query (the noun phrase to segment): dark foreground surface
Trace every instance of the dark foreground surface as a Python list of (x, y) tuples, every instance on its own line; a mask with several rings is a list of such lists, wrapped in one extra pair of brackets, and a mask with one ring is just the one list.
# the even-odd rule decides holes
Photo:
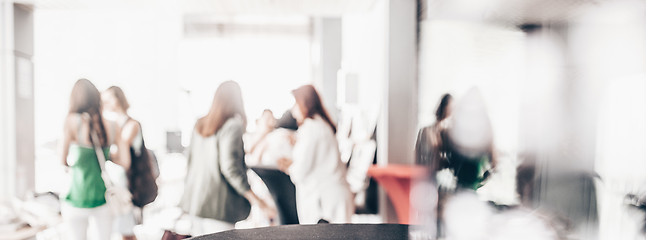
[(200, 240), (223, 239), (372, 239), (381, 240), (400, 239), (407, 239), (409, 234), (408, 229), (408, 225), (394, 224), (318, 224), (314, 225), (290, 225), (250, 229), (233, 230), (196, 237), (191, 239)]

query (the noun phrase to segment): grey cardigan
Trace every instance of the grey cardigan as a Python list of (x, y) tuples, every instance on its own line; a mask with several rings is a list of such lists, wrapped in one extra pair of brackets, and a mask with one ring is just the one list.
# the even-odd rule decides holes
[(194, 130), (189, 149), (186, 183), (184, 192), (180, 204), (180, 208), (190, 215), (233, 223), (247, 218), (251, 208), (250, 203), (241, 195), (250, 189), (247, 179), (247, 167), (244, 160), (244, 153), (242, 137), (243, 131), (242, 121), (238, 116), (227, 120), (223, 126), (213, 136), (203, 137)]

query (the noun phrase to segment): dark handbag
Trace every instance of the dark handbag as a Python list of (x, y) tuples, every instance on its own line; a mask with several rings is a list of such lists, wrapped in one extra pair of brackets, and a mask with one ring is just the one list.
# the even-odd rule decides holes
[(146, 148), (142, 138), (142, 145), (138, 152), (132, 147), (130, 148), (131, 160), (131, 165), (128, 171), (129, 189), (132, 194), (132, 201), (135, 206), (142, 207), (154, 201), (158, 194), (158, 186), (156, 182), (156, 178), (154, 175), (149, 152)]

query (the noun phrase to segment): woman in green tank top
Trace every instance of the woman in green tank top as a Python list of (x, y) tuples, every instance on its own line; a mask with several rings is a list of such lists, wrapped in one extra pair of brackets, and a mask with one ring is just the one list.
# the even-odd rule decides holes
[[(64, 125), (64, 136), (61, 146), (61, 163), (69, 168), (72, 179), (68, 193), (63, 196), (62, 215), (65, 222), (68, 226), (71, 239), (85, 240), (87, 236), (87, 229), (90, 216), (95, 219), (100, 240), (110, 240), (112, 218), (106, 205), (105, 195), (106, 188), (101, 176), (101, 171), (97, 157), (90, 139), (90, 133), (94, 131), (99, 136), (99, 140), (106, 158), (109, 158), (110, 146), (115, 143), (119, 149), (128, 149), (121, 140), (119, 127), (103, 118), (101, 114), (101, 106), (100, 93), (92, 83), (84, 78), (77, 81), (73, 88), (70, 100), (70, 109)], [(129, 164), (130, 158), (129, 151), (117, 151), (120, 160), (116, 164)]]

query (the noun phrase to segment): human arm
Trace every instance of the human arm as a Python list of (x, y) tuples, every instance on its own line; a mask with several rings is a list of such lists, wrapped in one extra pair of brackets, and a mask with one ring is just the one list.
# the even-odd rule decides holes
[(73, 118), (69, 115), (68, 115), (65, 120), (63, 131), (63, 137), (59, 142), (60, 163), (65, 166), (68, 167), (67, 158), (69, 154), (69, 149), (72, 139), (74, 136), (74, 130), (72, 129), (73, 123), (72, 125)]
[(292, 159), (287, 158), (285, 157), (281, 157), (283, 158), (279, 158), (276, 163), (278, 169), (284, 172), (288, 175), (290, 175), (289, 168), (293, 162)]
[(262, 200), (257, 197), (251, 189), (247, 179), (246, 166), (244, 160), (244, 152), (242, 138), (242, 124), (237, 122), (233, 123), (228, 123), (223, 126), (219, 138), (219, 160), (220, 170), (225, 179), (239, 194), (243, 196), (253, 205), (258, 205), (272, 220), (276, 215), (276, 210), (270, 207)]
[(317, 144), (318, 137), (312, 125), (304, 123), (298, 130), (297, 135), (292, 154), (292, 159), (289, 159), (288, 165), (286, 171), (290, 176), (292, 182), (296, 183), (300, 182), (307, 177), (307, 175), (311, 173), (314, 167), (314, 163), (319, 153), (316, 151), (318, 143)]
[(128, 146), (132, 145), (140, 130), (140, 123), (132, 119), (127, 122), (126, 123), (121, 130), (121, 138)]
[(117, 151), (115, 155), (117, 157), (112, 159), (115, 164), (120, 165), (123, 169), (127, 171), (130, 169), (131, 163), (130, 149), (130, 145), (127, 141), (123, 136), (123, 130), (119, 126), (115, 125), (110, 127), (116, 127), (116, 133), (114, 137), (115, 141), (114, 143), (117, 145)]
[(275, 219), (277, 215), (277, 210), (273, 207), (269, 206), (266, 202), (261, 199), (250, 189), (248, 191), (244, 192), (243, 196), (253, 205), (259, 206), (262, 211), (266, 214), (269, 219)]
[(244, 160), (244, 153), (242, 137), (243, 130), (242, 128), (242, 124), (238, 122), (227, 122), (222, 127), (217, 134), (218, 134), (218, 159), (221, 173), (229, 184), (241, 195), (251, 188), (248, 183), (246, 172), (247, 169)]
[(258, 147), (262, 147), (263, 146), (265, 142), (265, 138), (269, 132), (268, 131), (266, 132), (262, 132), (260, 137), (252, 138), (254, 140), (249, 144), (251, 144), (250, 149), (249, 147), (248, 153), (253, 153)]

